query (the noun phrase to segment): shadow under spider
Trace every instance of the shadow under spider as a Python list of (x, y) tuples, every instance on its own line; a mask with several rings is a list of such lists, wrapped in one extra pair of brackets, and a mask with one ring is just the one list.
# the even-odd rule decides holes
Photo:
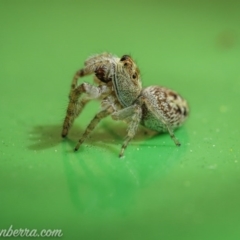
[[(42, 150), (55, 147), (63, 142), (68, 142), (73, 150), (76, 145), (79, 139), (82, 135), (85, 129), (75, 125), (71, 129), (69, 133), (67, 138), (64, 139), (61, 137), (62, 125), (38, 125), (33, 128), (29, 134), (32, 144), (28, 146), (28, 149), (33, 150)], [(123, 143), (125, 137), (127, 133), (127, 124), (121, 123), (114, 124), (110, 124), (107, 122), (103, 122), (93, 131), (83, 144), (89, 144), (101, 146), (104, 144), (109, 143), (113, 144), (114, 143), (119, 144)], [(131, 142), (137, 141), (141, 141), (145, 139), (152, 137), (157, 134), (153, 132), (140, 126), (135, 136)]]

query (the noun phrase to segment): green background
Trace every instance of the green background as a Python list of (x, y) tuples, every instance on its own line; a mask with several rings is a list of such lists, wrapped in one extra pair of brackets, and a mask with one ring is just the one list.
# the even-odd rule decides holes
[[(165, 239), (203, 240), (208, 239), (240, 239), (240, 152), (239, 148), (240, 96), (240, 1), (161, 1), (157, 0), (141, 1), (25, 1), (0, 0), (0, 199), (0, 229), (9, 228), (12, 224), (14, 229), (22, 228), (37, 229), (63, 229), (63, 239)], [(191, 113), (187, 123), (175, 133), (183, 145), (178, 149), (167, 134), (157, 135), (141, 127), (137, 135), (126, 150), (124, 159), (119, 160), (118, 155), (127, 127), (124, 123), (116, 122), (110, 118), (104, 119), (91, 136), (76, 154), (72, 151), (83, 130), (99, 108), (99, 102), (92, 102), (77, 120), (69, 135), (69, 139), (63, 141), (60, 136), (62, 124), (68, 101), (67, 97), (72, 77), (76, 70), (82, 67), (85, 59), (91, 55), (106, 51), (119, 55), (131, 54), (141, 70), (144, 87), (155, 84), (169, 87), (181, 93), (189, 102)], [(92, 82), (91, 77), (83, 80)]]

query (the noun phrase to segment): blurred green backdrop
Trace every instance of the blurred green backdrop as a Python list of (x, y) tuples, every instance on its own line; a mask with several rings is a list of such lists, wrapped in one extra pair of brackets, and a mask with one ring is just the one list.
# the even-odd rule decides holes
[[(239, 148), (240, 56), (240, 1), (163, 1), (159, 0), (139, 1), (124, 0), (120, 1), (26, 1), (0, 0), (0, 175), (0, 229), (7, 229), (12, 225), (14, 229), (22, 228), (37, 229), (62, 229), (64, 239), (182, 239), (186, 240), (227, 239), (240, 239), (240, 152)], [(107, 51), (118, 55), (131, 54), (138, 64), (141, 70), (144, 86), (156, 84), (169, 87), (179, 92), (189, 101), (191, 112), (189, 121), (175, 133), (183, 145), (177, 149), (167, 133), (159, 136), (142, 128), (126, 150), (124, 159), (119, 160), (118, 155), (127, 127), (124, 123), (115, 122), (108, 118), (103, 121), (77, 153), (73, 153), (72, 149), (87, 124), (99, 107), (99, 103), (91, 103), (76, 122), (69, 135), (69, 140), (63, 142), (60, 136), (61, 128), (68, 100), (67, 96), (72, 76), (76, 70), (82, 67), (85, 59), (92, 54)]]

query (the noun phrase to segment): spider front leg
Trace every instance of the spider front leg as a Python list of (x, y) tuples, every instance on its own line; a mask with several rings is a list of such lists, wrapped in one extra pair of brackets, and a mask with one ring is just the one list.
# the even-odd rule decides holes
[(105, 83), (111, 81), (111, 76), (110, 76), (113, 70), (113, 65), (111, 64), (115, 64), (116, 58), (110, 54), (104, 53), (91, 57), (85, 61), (85, 67), (77, 71), (74, 76), (72, 81), (70, 93), (77, 87), (79, 77), (80, 78), (91, 74), (95, 74), (96, 77), (101, 81)]
[(123, 144), (120, 152), (119, 157), (122, 157), (124, 154), (124, 152), (128, 145), (131, 140), (132, 140), (136, 133), (141, 120), (142, 115), (142, 111), (141, 106), (136, 104), (131, 106), (113, 113), (111, 117), (115, 120), (126, 120), (129, 122), (128, 133), (127, 131), (127, 136)]
[(78, 70), (75, 74), (72, 81), (70, 94), (71, 94), (71, 90), (72, 91), (76, 88), (78, 80), (80, 77), (83, 77), (90, 74), (92, 72), (87, 72), (85, 69), (85, 68)]
[(76, 72), (72, 80), (70, 92), (70, 93), (69, 97), (71, 94), (71, 92), (75, 90), (77, 86), (78, 83), (78, 79), (88, 75), (92, 74), (96, 72), (96, 73), (98, 72), (97, 69), (96, 69), (89, 67), (85, 66), (87, 67), (81, 69)]
[(99, 123), (101, 119), (106, 117), (111, 114), (114, 110), (112, 106), (108, 107), (108, 108), (103, 110), (96, 114), (94, 118), (91, 121), (87, 127), (81, 138), (80, 137), (79, 141), (74, 150), (77, 151), (81, 145), (89, 135), (94, 129), (98, 123)]
[[(66, 112), (66, 116), (63, 124), (62, 135), (62, 137), (66, 137), (70, 128), (71, 128), (75, 118), (79, 115), (86, 104), (90, 99), (95, 99), (100, 97), (108, 92), (109, 90), (106, 86), (102, 85), (97, 87), (87, 83), (83, 83), (77, 87), (73, 90), (71, 92), (69, 98), (69, 102), (68, 107)], [(81, 98), (82, 93), (83, 93), (87, 94), (87, 98), (83, 98), (83, 99), (79, 101), (80, 96)]]

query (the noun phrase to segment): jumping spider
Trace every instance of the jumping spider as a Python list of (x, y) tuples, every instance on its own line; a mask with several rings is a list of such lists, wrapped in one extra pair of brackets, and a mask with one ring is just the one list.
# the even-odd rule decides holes
[[(96, 99), (101, 100), (102, 110), (96, 114), (87, 127), (75, 148), (75, 152), (89, 135), (99, 122), (103, 118), (109, 115), (115, 120), (123, 120), (128, 123), (128, 127), (127, 136), (122, 146), (119, 156), (123, 156), (125, 150), (129, 142), (135, 135), (139, 124), (158, 132), (164, 132), (168, 131), (171, 137), (177, 146), (181, 145), (174, 135), (173, 130), (181, 125), (188, 115), (188, 108), (187, 103), (180, 95), (173, 91), (164, 87), (154, 86), (143, 88), (140, 76), (140, 72), (136, 64), (129, 55), (125, 55), (120, 58), (108, 53), (104, 53), (88, 58), (85, 62), (85, 67), (76, 72), (73, 79), (69, 96), (69, 103), (63, 126), (62, 137), (66, 137), (71, 126), (74, 120), (81, 112), (83, 108), (89, 100)], [(78, 78), (83, 77), (90, 74), (95, 74), (94, 80), (97, 86), (86, 83), (77, 84)], [(83, 93), (87, 94), (84, 97), (80, 98)]]

